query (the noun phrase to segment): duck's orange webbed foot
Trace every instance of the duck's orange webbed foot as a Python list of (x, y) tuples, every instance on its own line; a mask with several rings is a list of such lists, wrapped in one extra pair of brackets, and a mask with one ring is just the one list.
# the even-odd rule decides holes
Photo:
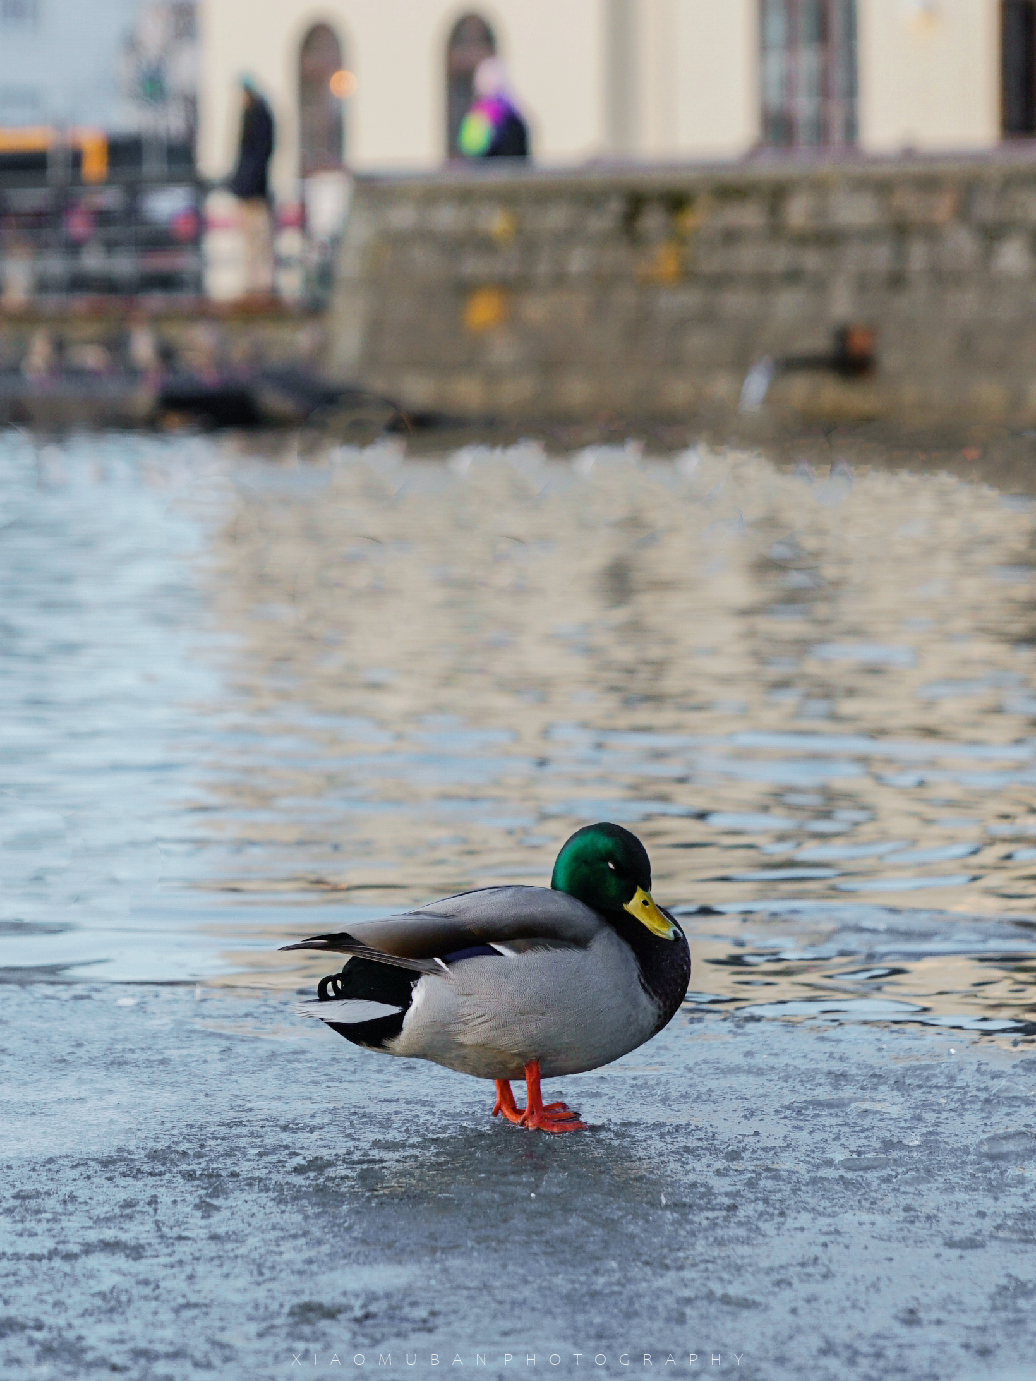
[(494, 1117), (501, 1113), (508, 1121), (520, 1125), (524, 1112), (516, 1105), (509, 1081), (505, 1080), (495, 1080), (496, 1099), (492, 1113)]
[(588, 1129), (579, 1119), (578, 1114), (561, 1101), (543, 1105), (540, 1084), (539, 1061), (533, 1060), (524, 1067), (527, 1087), (527, 1106), (518, 1119), (521, 1125), (531, 1129), (554, 1133), (561, 1133)]

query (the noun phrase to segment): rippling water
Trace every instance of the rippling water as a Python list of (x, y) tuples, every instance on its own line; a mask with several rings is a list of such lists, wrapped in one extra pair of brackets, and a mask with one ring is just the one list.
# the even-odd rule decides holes
[(631, 825), (649, 845), (658, 898), (678, 911), (693, 941), (692, 1004), (816, 1022), (926, 1022), (1028, 1041), (1036, 1032), (1036, 604), (1036, 504), (960, 478), (837, 464), (831, 474), (780, 468), (761, 455), (700, 450), (652, 458), (629, 446), (548, 459), (535, 444), (412, 460), (393, 446), (262, 456), (242, 440), (90, 438), (49, 445), (12, 431), (0, 437), (0, 820), (2, 977), (59, 981), (172, 981), (298, 987), (323, 970), (319, 960), (275, 952), (286, 939), (475, 885), (547, 881), (558, 845), (578, 825), (604, 817)]

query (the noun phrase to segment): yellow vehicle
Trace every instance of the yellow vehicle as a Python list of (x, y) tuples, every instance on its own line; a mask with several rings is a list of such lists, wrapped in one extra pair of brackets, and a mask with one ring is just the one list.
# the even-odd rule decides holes
[(0, 128), (0, 154), (41, 153), (49, 156), (51, 150), (59, 148), (78, 149), (81, 154), (81, 178), (84, 183), (100, 183), (106, 180), (108, 173), (108, 143), (106, 135), (102, 131), (88, 128), (75, 128), (64, 131), (45, 126)]

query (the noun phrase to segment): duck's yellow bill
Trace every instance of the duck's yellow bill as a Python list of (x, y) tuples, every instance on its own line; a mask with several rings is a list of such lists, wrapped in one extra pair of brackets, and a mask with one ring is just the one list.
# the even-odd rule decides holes
[(649, 894), (639, 887), (634, 896), (623, 908), (638, 920), (653, 934), (662, 938), (673, 939), (677, 933), (675, 927), (662, 913)]

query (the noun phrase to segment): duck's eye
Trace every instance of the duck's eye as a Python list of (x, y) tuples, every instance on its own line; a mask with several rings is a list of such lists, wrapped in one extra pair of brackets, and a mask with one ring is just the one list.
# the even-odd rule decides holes
[(615, 864), (610, 860), (606, 861), (607, 866), (611, 871), (616, 872), (617, 870)]

